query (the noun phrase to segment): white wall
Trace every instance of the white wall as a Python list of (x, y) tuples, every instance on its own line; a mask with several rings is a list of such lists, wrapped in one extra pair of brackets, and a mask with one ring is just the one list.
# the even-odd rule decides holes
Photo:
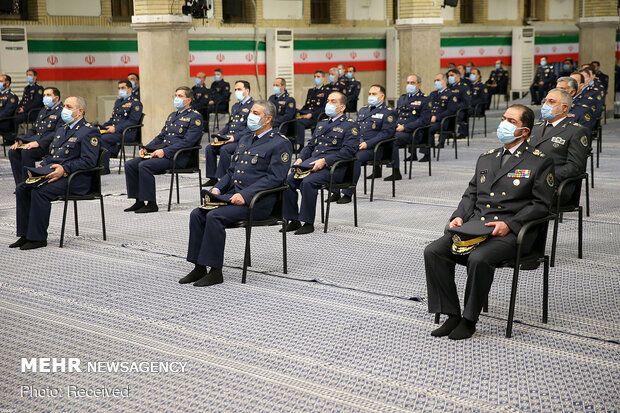
[(47, 0), (47, 13), (52, 16), (101, 16), (101, 0)]
[(518, 6), (519, 2), (516, 0), (490, 0), (488, 3), (488, 20), (517, 20), (519, 15), (518, 10)]

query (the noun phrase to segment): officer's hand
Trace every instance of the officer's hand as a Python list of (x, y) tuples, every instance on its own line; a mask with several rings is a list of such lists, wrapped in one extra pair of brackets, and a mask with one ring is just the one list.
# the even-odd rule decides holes
[(301, 158), (298, 158), (294, 163), (293, 165), (297, 165), (303, 162)]
[(363, 142), (359, 144), (358, 148), (359, 150), (363, 150), (368, 148), (368, 146), (366, 142)]
[(153, 158), (163, 158), (165, 154), (163, 149), (158, 149), (153, 152), (151, 156)]
[(312, 114), (310, 113), (303, 115), (303, 118), (308, 119), (312, 118)]
[(312, 172), (317, 171), (324, 168), (326, 166), (326, 162), (325, 158), (321, 158), (317, 160), (310, 163), (310, 165), (314, 165), (313, 166)]
[(243, 205), (245, 204), (245, 200), (244, 199), (240, 193), (235, 193), (230, 199), (231, 203), (235, 205)]
[(213, 187), (211, 190), (212, 193), (218, 195), (222, 194), (221, 193), (221, 191), (217, 188)]
[(503, 221), (496, 221), (492, 222), (489, 222), (484, 225), (487, 226), (493, 226), (494, 228), (492, 234), (491, 232), (491, 236), (498, 236), (502, 237), (508, 234), (510, 230), (510, 229), (507, 224)]
[(20, 141), (15, 141), (13, 145), (11, 145), (10, 149), (12, 150), (16, 150), (19, 146), (20, 145)]
[(211, 99), (209, 102), (210, 105), (213, 105), (214, 103), (213, 99), (212, 101)]
[(24, 109), (23, 108), (19, 108), (18, 113), (23, 113), (24, 111)]
[(462, 218), (458, 217), (455, 217), (449, 224), (449, 228), (458, 227), (462, 226), (463, 225), (463, 221)]
[(235, 141), (235, 139), (233, 135), (227, 135), (228, 141), (227, 139), (226, 143), (230, 143)]
[(38, 148), (40, 146), (38, 142), (37, 141), (33, 141), (26, 144), (23, 149), (30, 150), (28, 149)]
[(108, 133), (115, 133), (116, 131), (115, 126), (113, 125), (109, 125), (111, 126), (107, 126), (106, 129)]
[(543, 81), (539, 81), (538, 83), (540, 86), (544, 85), (544, 82)]
[(430, 120), (431, 123), (435, 123), (437, 120), (436, 116), (433, 115)]
[(55, 171), (47, 175), (46, 176), (50, 183), (55, 181), (61, 178), (65, 173), (65, 171), (62, 165), (58, 164), (55, 164), (50, 166)]
[(139, 153), (140, 156), (144, 156), (144, 155), (146, 151), (142, 148), (140, 148)]
[(396, 129), (396, 132), (403, 132), (405, 130), (404, 126), (399, 124)]

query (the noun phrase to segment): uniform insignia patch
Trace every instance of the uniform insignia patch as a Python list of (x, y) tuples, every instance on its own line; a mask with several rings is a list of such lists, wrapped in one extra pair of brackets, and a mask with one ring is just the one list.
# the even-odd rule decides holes
[(43, 92), (43, 90), (39, 90), (39, 92), (37, 93), (42, 94)]
[(15, 102), (15, 98), (11, 98), (11, 103), (14, 103)]
[(201, 123), (200, 119), (196, 119), (195, 122), (196, 126), (200, 126), (201, 124)]
[(513, 184), (515, 186), (519, 186), (520, 184), (520, 180), (518, 179), (514, 179)]
[(337, 142), (337, 138), (334, 138), (332, 142), (335, 146), (336, 145), (338, 141)]
[(531, 170), (527, 169), (518, 169), (513, 172), (507, 174), (508, 179), (509, 178), (529, 178), (531, 174)]
[(357, 136), (358, 135), (358, 131), (357, 128), (353, 128), (352, 127), (351, 132), (354, 136)]
[(545, 155), (540, 150), (536, 149), (533, 152), (533, 154), (537, 156), (544, 157)]
[(583, 146), (587, 147), (588, 145), (588, 141), (587, 136), (583, 135), (585, 136), (582, 136), (580, 140)]
[(72, 143), (77, 141), (77, 137), (72, 137), (68, 139), (69, 140), (67, 141)]
[(281, 160), (285, 163), (289, 161), (289, 154), (286, 152), (285, 152), (281, 154)]
[(549, 173), (546, 178), (546, 181), (549, 186), (552, 187), (554, 186), (554, 178), (552, 174), (553, 173)]
[(563, 145), (564, 143), (565, 145), (565, 139), (564, 139), (560, 137), (552, 137), (551, 141), (555, 143)]
[(586, 121), (590, 121), (591, 119), (590, 115), (589, 114), (585, 114), (584, 117)]
[(249, 109), (248, 108), (244, 108), (243, 107), (242, 112), (249, 112)]
[(483, 154), (483, 155), (487, 155), (491, 154), (495, 152), (495, 149), (492, 149), (484, 153)]
[(140, 108), (139, 106), (135, 106), (134, 108), (137, 112), (138, 110), (139, 112)]
[(256, 165), (258, 162), (258, 155), (256, 155), (252, 158), (251, 163), (252, 165)]
[(92, 146), (97, 146), (98, 144), (98, 139), (96, 137), (92, 137), (94, 138), (91, 138), (90, 142)]
[(454, 98), (453, 96), (453, 101), (456, 102), (458, 101), (456, 95)]
[(394, 122), (392, 121), (394, 120), (392, 115), (389, 115), (387, 118), (388, 123)]
[(341, 133), (343, 132), (343, 129), (340, 127), (336, 127), (332, 129), (336, 132)]
[(291, 101), (288, 105), (289, 108), (294, 108), (294, 103), (292, 102)]
[(486, 177), (484, 174), (482, 177), (481, 175), (480, 182), (482, 184), (484, 184), (486, 181)]
[(179, 128), (179, 133), (182, 133), (183, 132), (183, 128)]

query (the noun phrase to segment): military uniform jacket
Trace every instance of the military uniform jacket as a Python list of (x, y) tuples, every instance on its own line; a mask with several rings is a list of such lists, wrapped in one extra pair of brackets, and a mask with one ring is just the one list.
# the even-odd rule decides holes
[(582, 95), (583, 103), (586, 104), (592, 108), (597, 119), (600, 115), (601, 117), (604, 101), (604, 93), (601, 87), (594, 84), (585, 86), (581, 94)]
[(24, 135), (17, 138), (23, 142), (28, 142), (37, 141), (40, 147), (46, 152), (50, 144), (57, 134), (56, 133), (58, 126), (64, 123), (61, 119), (61, 113), (64, 106), (60, 103), (52, 108), (43, 107), (39, 112), (37, 119)]
[(550, 65), (546, 65), (545, 67), (539, 66), (537, 69), (534, 80), (536, 86), (540, 81), (544, 82), (544, 85), (547, 86), (551, 83), (554, 84), (556, 80), (556, 76), (553, 67)]
[(568, 116), (554, 127), (548, 124), (543, 137), (544, 122), (539, 122), (534, 125), (531, 135), (529, 145), (534, 148), (538, 149), (554, 160), (555, 164), (555, 176), (558, 182), (562, 182), (564, 179), (578, 175), (585, 171), (589, 142), (587, 135), (587, 130), (582, 126), (574, 124)]
[(331, 83), (330, 83), (325, 86), (328, 90), (328, 94), (334, 92), (339, 92), (346, 95), (346, 88), (344, 84), (338, 81), (335, 82)]
[(476, 106), (478, 104), (482, 103), (486, 104), (488, 99), (488, 91), (487, 86), (480, 82), (476, 82), (471, 85), (471, 99), (470, 104), (473, 110)]
[(217, 103), (218, 102), (228, 102), (230, 98), (230, 87), (229, 83), (223, 80), (213, 81), (210, 87), (210, 99)]
[(471, 93), (470, 86), (462, 80), (458, 81), (460, 82), (454, 84), (451, 89), (455, 92), (458, 99), (458, 109), (465, 108), (470, 106), (471, 100)]
[(165, 158), (171, 159), (178, 150), (198, 145), (202, 138), (203, 124), (202, 126), (203, 118), (201, 114), (192, 109), (187, 109), (180, 112), (172, 112), (168, 117), (161, 131), (146, 147), (151, 148), (163, 149)]
[(276, 116), (273, 122), (273, 128), (277, 130), (281, 123), (291, 120), (295, 117), (296, 109), (296, 103), (293, 97), (289, 96), (288, 91), (285, 91), (278, 96), (274, 94), (269, 97), (269, 101), (275, 106), (277, 111)]
[(598, 80), (599, 80), (602, 87), (604, 93), (606, 94), (608, 89), (609, 80), (609, 76), (600, 71), (595, 74), (595, 75)]
[[(133, 96), (130, 96), (124, 99), (120, 98), (115, 101), (111, 118), (102, 125), (105, 127), (114, 125), (116, 133), (122, 134), (127, 127), (140, 124), (143, 112), (143, 108), (141, 102)], [(126, 133), (126, 139), (131, 140), (135, 139), (137, 135), (137, 129), (132, 129)]]
[(551, 200), (554, 193), (555, 184), (553, 163), (552, 159), (523, 142), (502, 168), (501, 159), (504, 148), (493, 149), (481, 155), (478, 159), (474, 175), (465, 191), (457, 209), (452, 215), (451, 220), (457, 217), (461, 218), (466, 222), (470, 220), (495, 221), (504, 221), (514, 234), (518, 234), (522, 226), (528, 221), (544, 217), (548, 214)]
[(229, 194), (240, 193), (248, 206), (256, 193), (260, 191), (275, 188), (282, 185), (290, 168), (292, 148), (291, 142), (285, 137), (272, 129), (255, 142), (253, 133), (245, 135), (240, 140), (236, 150), (232, 157), (228, 171), (215, 186), (222, 194), (231, 193)]
[(420, 91), (417, 91), (414, 95), (405, 94), (401, 95), (397, 103), (397, 107), (398, 117), (397, 124), (405, 126), (405, 132), (412, 133), (416, 128), (428, 125), (430, 122), (432, 105), (430, 98)]
[(231, 117), (227, 124), (218, 132), (221, 136), (232, 135), (234, 136), (248, 132), (247, 123), (247, 118), (254, 103), (253, 97), (249, 97), (245, 103), (239, 102), (234, 104), (231, 110)]
[(509, 79), (508, 75), (508, 71), (503, 69), (496, 69), (490, 72), (490, 76), (486, 83), (488, 85), (495, 84), (497, 88), (499, 93), (506, 93)]
[(140, 91), (139, 87), (132, 90), (132, 96), (138, 100), (139, 102), (140, 98)]
[(327, 165), (331, 167), (338, 160), (350, 159), (356, 154), (359, 143), (359, 127), (357, 123), (343, 115), (331, 122), (327, 119), (318, 122), (312, 138), (299, 154), (299, 158), (305, 161), (309, 159), (314, 160), (325, 158)]
[(380, 142), (394, 136), (396, 127), (397, 113), (383, 102), (375, 107), (365, 106), (360, 109), (358, 113), (357, 122), (360, 128), (359, 141), (364, 142), (368, 145), (368, 149), (372, 149)]
[[(16, 110), (18, 106), (18, 100), (16, 95), (8, 88), (1, 92), (0, 93), (0, 118), (9, 117), (14, 116)], [(9, 127), (10, 121), (0, 121), (0, 126)]]
[(446, 87), (443, 91), (433, 91), (429, 96), (432, 103), (431, 116), (436, 116), (437, 122), (440, 122), (444, 117), (456, 114), (458, 107), (458, 98), (456, 93), (452, 90)]
[(197, 110), (202, 110), (207, 106), (210, 99), (210, 89), (206, 88), (204, 84), (194, 85), (192, 88), (194, 95), (194, 99), (192, 103), (192, 107)]
[(24, 89), (22, 98), (18, 105), (18, 108), (23, 108), (26, 114), (31, 110), (41, 108), (43, 105), (43, 94), (44, 88), (36, 83), (31, 85), (27, 85)]
[(588, 136), (591, 136), (592, 130), (594, 126), (596, 118), (594, 112), (591, 107), (585, 104), (581, 104), (577, 105), (573, 103), (572, 107), (568, 115), (574, 123), (576, 123), (584, 127), (588, 130)]
[(312, 113), (312, 118), (317, 119), (324, 112), (327, 99), (330, 92), (326, 87), (322, 85), (321, 87), (313, 87), (308, 90), (305, 105), (300, 109), (300, 113), (305, 114)]
[(354, 101), (358, 99), (359, 97), (360, 92), (361, 88), (361, 83), (354, 78), (350, 79), (347, 79), (345, 85), (346, 89), (345, 90), (345, 94), (347, 97), (348, 101)]
[(55, 136), (50, 146), (48, 154), (43, 158), (42, 166), (58, 164), (62, 165), (66, 173), (70, 174), (78, 170), (83, 170), (96, 167), (99, 153), (99, 143), (100, 133), (98, 128), (85, 121), (82, 117), (72, 129), (66, 124), (57, 128)]

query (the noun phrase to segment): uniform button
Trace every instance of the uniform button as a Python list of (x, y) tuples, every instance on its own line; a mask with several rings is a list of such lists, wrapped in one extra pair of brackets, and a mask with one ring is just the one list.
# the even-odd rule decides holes
[(240, 170), (235, 171), (238, 173), (240, 173)]
[(491, 192), (490, 195), (492, 198), (494, 196), (494, 192)]
[(501, 206), (497, 206), (497, 209), (502, 209), (502, 207)]
[(496, 216), (495, 215), (494, 220), (498, 220), (498, 217)]
[(488, 204), (487, 203), (486, 208), (490, 208), (490, 204)]
[(502, 196), (506, 196), (506, 192), (502, 192)]
[(485, 218), (483, 217), (480, 218), (481, 221), (485, 221)]

